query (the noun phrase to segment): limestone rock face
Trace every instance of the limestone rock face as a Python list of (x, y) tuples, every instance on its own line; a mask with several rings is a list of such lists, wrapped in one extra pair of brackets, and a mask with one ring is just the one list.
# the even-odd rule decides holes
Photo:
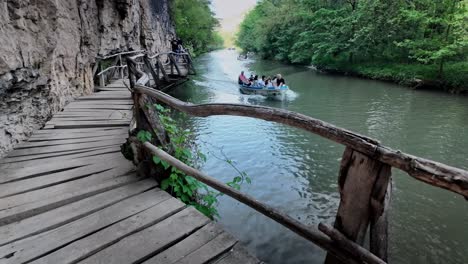
[(145, 49), (157, 52), (169, 49), (169, 39), (173, 32), (173, 28), (169, 13), (168, 0), (6, 0), (0, 2), (0, 156), (22, 140), (26, 139), (34, 130), (40, 128), (53, 114), (61, 109), (69, 101), (75, 97), (93, 92), (93, 80), (92, 71), (97, 55), (106, 55), (120, 51)]

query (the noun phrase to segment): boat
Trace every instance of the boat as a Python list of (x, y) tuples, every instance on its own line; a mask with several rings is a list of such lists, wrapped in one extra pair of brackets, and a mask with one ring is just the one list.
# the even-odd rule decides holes
[(279, 96), (285, 93), (289, 88), (288, 86), (284, 85), (280, 87), (274, 87), (268, 88), (265, 86), (250, 86), (243, 84), (239, 84), (239, 88), (241, 93), (244, 94), (253, 94), (266, 96), (268, 97), (272, 97)]

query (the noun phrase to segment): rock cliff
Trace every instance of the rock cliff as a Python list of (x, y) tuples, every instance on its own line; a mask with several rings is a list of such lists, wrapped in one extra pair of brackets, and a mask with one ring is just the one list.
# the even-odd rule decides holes
[(168, 0), (6, 0), (0, 2), (0, 156), (22, 140), (26, 139), (34, 130), (39, 128), (55, 113), (74, 97), (93, 91), (93, 82), (92, 69), (97, 55), (104, 55), (130, 49), (144, 49), (155, 51), (168, 50), (170, 34), (174, 31), (169, 14)]

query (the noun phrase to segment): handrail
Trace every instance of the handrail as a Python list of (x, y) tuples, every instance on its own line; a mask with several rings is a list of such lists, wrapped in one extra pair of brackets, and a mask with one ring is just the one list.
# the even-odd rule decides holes
[[(359, 263), (385, 264), (386, 262), (382, 260), (364, 248), (341, 235), (338, 239), (334, 240), (332, 236), (328, 237), (315, 228), (310, 227), (303, 224), (286, 214), (285, 214), (270, 206), (257, 200), (253, 197), (243, 193), (194, 168), (189, 166), (148, 142), (144, 142), (143, 147), (147, 150), (161, 159), (185, 173), (221, 192), (247, 205), (294, 232), (333, 254), (347, 263), (349, 263), (353, 260)], [(333, 234), (340, 233), (336, 231), (331, 227), (321, 224), (321, 228)], [(353, 249), (351, 253), (349, 249)]]
[(190, 54), (186, 52), (182, 53), (171, 52), (173, 51), (169, 52), (164, 52), (153, 54), (155, 55), (148, 56), (148, 58), (152, 59), (162, 55), (174, 54), (177, 55), (188, 55)]
[(113, 65), (115, 66), (111, 66), (100, 72), (95, 75), (98, 76), (99, 76), (104, 73), (114, 68), (125, 68), (128, 66), (126, 65)]
[(197, 105), (181, 101), (162, 92), (158, 91), (137, 83), (134, 89), (136, 92), (148, 95), (180, 111), (190, 114), (190, 115), (203, 117), (215, 115), (230, 115), (252, 117), (284, 124), (299, 128), (316, 134), (338, 143), (349, 147), (384, 163), (397, 168), (408, 173), (411, 177), (434, 186), (446, 189), (453, 192), (461, 195), (468, 199), (468, 171), (433, 161), (421, 158), (398, 151), (382, 145), (376, 140), (333, 125), (323, 121), (298, 113), (286, 110), (261, 106), (254, 106), (235, 104), (201, 104)]
[(96, 56), (96, 58), (103, 60), (111, 58), (116, 56), (130, 54), (134, 53), (138, 53), (145, 52), (145, 50), (138, 50), (136, 51), (130, 51), (122, 52), (110, 55), (104, 56), (100, 57), (102, 56)]

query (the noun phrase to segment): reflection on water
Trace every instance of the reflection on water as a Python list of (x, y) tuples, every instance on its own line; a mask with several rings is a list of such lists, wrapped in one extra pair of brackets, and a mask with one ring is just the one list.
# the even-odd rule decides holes
[[(180, 99), (196, 103), (238, 103), (276, 107), (296, 111), (375, 138), (392, 147), (409, 153), (439, 161), (468, 170), (468, 98), (438, 93), (411, 90), (387, 83), (340, 76), (321, 75), (307, 68), (283, 65), (273, 61), (236, 61), (237, 54), (233, 51), (217, 51), (197, 59), (198, 77), (173, 92)], [(291, 127), (250, 118), (229, 116), (215, 116), (206, 118), (191, 118), (190, 123), (197, 136), (197, 142), (208, 156), (208, 160), (201, 170), (224, 181), (231, 179), (236, 175), (227, 165), (212, 156), (220, 153), (218, 147), (222, 147), (225, 153), (236, 162), (238, 167), (247, 172), (252, 179), (252, 184), (242, 186), (242, 190), (298, 219), (307, 225), (316, 225), (320, 222), (332, 223), (338, 206), (337, 177), (340, 160), (344, 147), (309, 133)], [(394, 169), (394, 192), (390, 215), (390, 262), (395, 263), (468, 263), (468, 204), (463, 198), (417, 181)], [(322, 263), (324, 252), (313, 245), (265, 217), (227, 197), (222, 197), (219, 204), (220, 223), (244, 243), (261, 259), (270, 263)], [(240, 70), (268, 75), (282, 73), (292, 90), (283, 100), (269, 100), (257, 95), (244, 95), (239, 93), (236, 81)]]

